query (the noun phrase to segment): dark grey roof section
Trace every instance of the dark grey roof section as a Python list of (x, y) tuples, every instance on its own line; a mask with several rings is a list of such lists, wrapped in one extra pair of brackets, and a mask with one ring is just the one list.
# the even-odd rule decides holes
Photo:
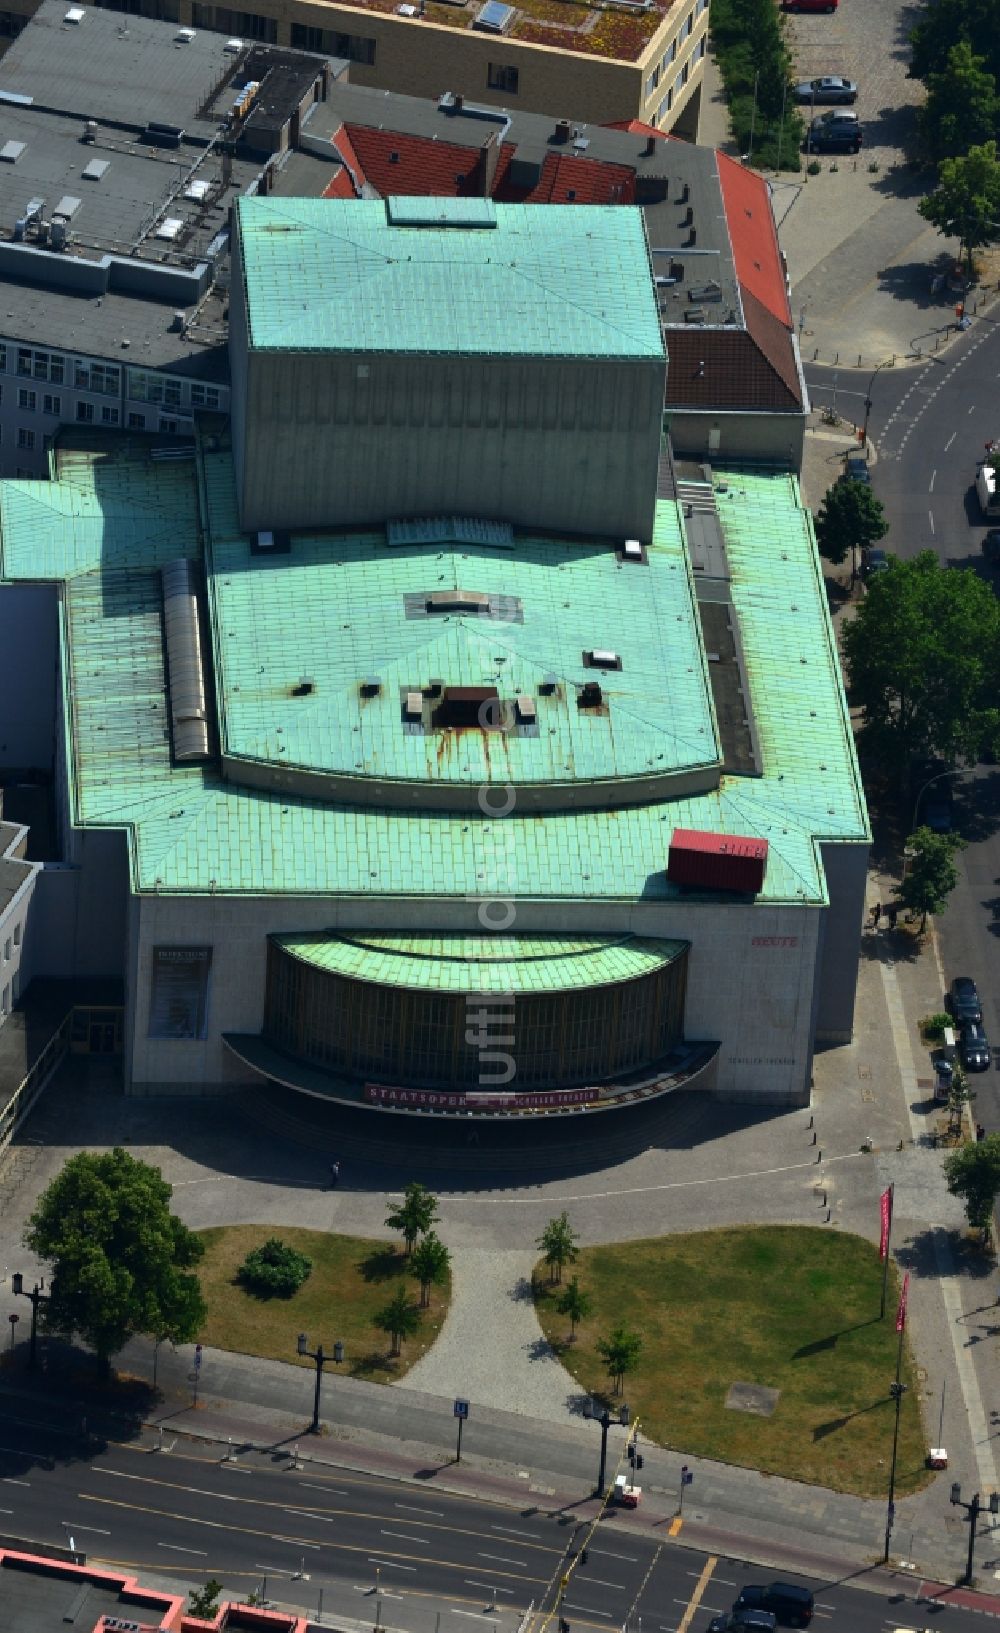
[(77, 1629), (97, 1627), (102, 1616), (149, 1623), (148, 1603), (136, 1596), (124, 1594), (104, 1581), (82, 1579), (75, 1575), (62, 1576), (27, 1564), (16, 1565), (13, 1560), (4, 1562), (3, 1580), (0, 1584), (0, 1633), (65, 1633), (69, 1624)]
[(228, 52), (226, 35), (198, 29), (191, 40), (181, 40), (181, 28), (142, 17), (87, 5), (81, 23), (66, 24), (66, 0), (43, 0), (30, 25), (15, 39), (0, 63), (0, 90), (32, 95), (35, 105), (71, 114), (79, 120), (92, 118), (141, 131), (150, 120), (182, 127), (192, 139), (210, 140), (219, 120), (202, 112), (214, 99), (223, 81), (237, 73), (248, 51)]

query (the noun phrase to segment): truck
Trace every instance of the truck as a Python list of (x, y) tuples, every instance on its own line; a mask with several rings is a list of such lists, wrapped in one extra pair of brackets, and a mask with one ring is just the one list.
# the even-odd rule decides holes
[(989, 520), (1000, 518), (1000, 491), (998, 491), (997, 472), (1000, 461), (1000, 445), (996, 440), (986, 444), (986, 454), (984, 459), (979, 462), (976, 478), (976, 492), (984, 517)]

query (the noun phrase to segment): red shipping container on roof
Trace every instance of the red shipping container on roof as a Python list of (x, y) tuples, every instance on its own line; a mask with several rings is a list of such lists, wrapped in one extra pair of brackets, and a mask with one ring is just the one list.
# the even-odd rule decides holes
[(763, 888), (768, 852), (768, 841), (747, 836), (727, 835), (695, 830), (676, 829), (671, 837), (667, 870), (670, 882), (689, 887), (756, 894)]

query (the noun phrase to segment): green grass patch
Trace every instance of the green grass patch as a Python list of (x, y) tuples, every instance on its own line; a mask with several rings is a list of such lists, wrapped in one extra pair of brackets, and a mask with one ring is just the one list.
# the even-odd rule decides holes
[[(559, 1289), (549, 1287), (545, 1264), (536, 1265), (537, 1311), (543, 1330), (572, 1374), (588, 1392), (613, 1400), (594, 1342), (619, 1322), (637, 1330), (645, 1342), (637, 1370), (625, 1379), (624, 1397), (650, 1437), (661, 1445), (871, 1498), (886, 1495), (895, 1410), (887, 1392), (895, 1375), (897, 1283), (891, 1266), (886, 1319), (879, 1321), (882, 1267), (875, 1248), (862, 1238), (795, 1226), (722, 1230), (583, 1249), (572, 1271), (594, 1299), (593, 1313), (579, 1326), (575, 1343), (568, 1344), (569, 1321), (554, 1309)], [(913, 1366), (905, 1345), (897, 1493), (914, 1492), (930, 1480)], [(733, 1383), (761, 1384), (781, 1391), (773, 1416), (764, 1417), (726, 1408), (726, 1396)]]
[[(402, 1377), (436, 1340), (450, 1302), (450, 1282), (433, 1290), (417, 1336), (404, 1342), (402, 1356), (389, 1358), (390, 1339), (373, 1326), (373, 1316), (389, 1303), (401, 1282), (411, 1292), (414, 1303), (419, 1303), (419, 1283), (409, 1274), (402, 1250), (392, 1241), (376, 1241), (289, 1227), (247, 1225), (211, 1228), (198, 1232), (206, 1248), (198, 1273), (210, 1315), (199, 1336), (202, 1342), (218, 1348), (313, 1367), (313, 1363), (296, 1356), (297, 1335), (305, 1331), (313, 1348), (320, 1342), (331, 1357), (334, 1341), (342, 1338), (345, 1348), (344, 1372), (383, 1383)], [(298, 1291), (288, 1298), (260, 1297), (244, 1286), (238, 1275), (246, 1254), (274, 1235), (312, 1260), (312, 1272)]]

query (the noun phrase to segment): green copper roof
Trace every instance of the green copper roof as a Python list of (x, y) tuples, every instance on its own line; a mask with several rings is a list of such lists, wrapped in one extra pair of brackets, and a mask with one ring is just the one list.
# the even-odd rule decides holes
[[(867, 822), (818, 558), (794, 479), (782, 474), (715, 469), (716, 492), (763, 761), (762, 777), (724, 776), (715, 792), (622, 809), (527, 813), (519, 807), (503, 818), (328, 804), (226, 783), (214, 767), (176, 767), (170, 762), (159, 569), (164, 559), (203, 550), (193, 508), (198, 479), (194, 462), (160, 465), (126, 441), (106, 444), (116, 455), (61, 456), (55, 484), (0, 482), (0, 579), (65, 578), (62, 637), (72, 819), (77, 824), (128, 828), (133, 886), (142, 891), (441, 898), (501, 895), (557, 902), (604, 898), (626, 902), (667, 900), (678, 894), (664, 873), (671, 833), (681, 827), (768, 838), (771, 852), (759, 904), (826, 901), (819, 845), (825, 839), (867, 843)], [(678, 507), (672, 500), (659, 505), (653, 550), (677, 551)], [(258, 637), (251, 622), (242, 632), (251, 647)]]
[(458, 934), (431, 936), (354, 935), (350, 936), (289, 935), (272, 938), (292, 956), (340, 976), (376, 984), (423, 990), (514, 994), (547, 993), (619, 983), (646, 975), (671, 962), (685, 950), (687, 942), (627, 937), (587, 936), (570, 939), (543, 935), (524, 937), (500, 935), (464, 937)]
[[(610, 544), (518, 536), (514, 552), (474, 545), (387, 547), (384, 534), (295, 537), (289, 556), (254, 556), (239, 527), (228, 455), (205, 455), (219, 711), (226, 751), (234, 757), (360, 778), (471, 784), (587, 783), (596, 779), (625, 779), (716, 765), (718, 758), (714, 719), (677, 511), (665, 506), (645, 565), (624, 564)], [(510, 706), (521, 693), (533, 698), (538, 720), (528, 729), (452, 732), (406, 726), (402, 696), (436, 678), (447, 687), (494, 685)], [(496, 596), (495, 615), (427, 612), (428, 595), (457, 589)], [(599, 671), (585, 665), (584, 652), (609, 648), (620, 656), (621, 671)], [(578, 688), (595, 679), (607, 705), (594, 713), (577, 707)], [(381, 689), (373, 697), (360, 690), (367, 677), (378, 677)], [(303, 676), (313, 683), (308, 695), (294, 695)]]
[(251, 345), (253, 349), (663, 359), (664, 351), (641, 209), (630, 207), (507, 205), (478, 200), (394, 199), (374, 201), (267, 197), (238, 200), (239, 240)]

